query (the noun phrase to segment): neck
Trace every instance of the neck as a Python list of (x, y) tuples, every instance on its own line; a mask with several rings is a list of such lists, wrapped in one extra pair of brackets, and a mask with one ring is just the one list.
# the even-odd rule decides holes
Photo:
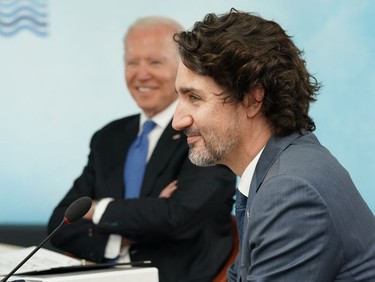
[(265, 146), (272, 136), (272, 132), (270, 124), (264, 118), (261, 121), (253, 123), (247, 128), (242, 128), (242, 132), (244, 132), (240, 139), (238, 146), (236, 146), (235, 151), (230, 154), (230, 158), (222, 164), (224, 164), (230, 168), (237, 176), (241, 177), (243, 173), (246, 168), (250, 163)]

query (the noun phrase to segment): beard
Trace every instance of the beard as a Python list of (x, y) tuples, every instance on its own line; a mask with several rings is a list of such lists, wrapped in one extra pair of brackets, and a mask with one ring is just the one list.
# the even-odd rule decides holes
[(205, 134), (204, 141), (204, 145), (189, 144), (189, 158), (192, 163), (198, 166), (204, 166), (202, 167), (213, 166), (222, 162), (226, 157), (238, 143), (238, 139), (236, 135), (236, 127), (232, 127), (230, 132), (227, 128), (221, 130), (213, 129), (209, 131)]

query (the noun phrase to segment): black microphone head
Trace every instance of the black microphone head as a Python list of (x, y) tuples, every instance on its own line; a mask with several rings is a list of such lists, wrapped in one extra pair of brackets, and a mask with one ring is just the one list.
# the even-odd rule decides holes
[(92, 203), (92, 202), (91, 198), (87, 197), (81, 197), (73, 202), (66, 210), (65, 212), (64, 221), (69, 224), (81, 218), (90, 210)]

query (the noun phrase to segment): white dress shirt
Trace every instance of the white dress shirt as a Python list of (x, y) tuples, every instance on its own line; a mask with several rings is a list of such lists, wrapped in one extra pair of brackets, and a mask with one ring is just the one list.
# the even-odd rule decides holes
[(252, 161), (251, 161), (244, 171), (241, 177), (240, 178), (238, 186), (238, 190), (245, 196), (248, 197), (250, 185), (255, 171), (256, 166), (262, 153), (264, 149), (264, 146)]

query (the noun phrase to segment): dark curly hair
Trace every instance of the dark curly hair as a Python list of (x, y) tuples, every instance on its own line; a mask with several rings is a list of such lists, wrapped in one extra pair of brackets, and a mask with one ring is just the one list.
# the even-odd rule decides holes
[(289, 35), (275, 22), (266, 20), (251, 13), (242, 12), (232, 8), (228, 13), (220, 15), (209, 14), (201, 21), (195, 23), (191, 31), (185, 31), (175, 34), (174, 39), (178, 45), (181, 58), (185, 66), (197, 74), (211, 77), (223, 90), (223, 96), (224, 102), (235, 103), (240, 103), (244, 101), (244, 96), (249, 94), (257, 87), (263, 87), (265, 94), (263, 101), (262, 110), (267, 119), (271, 122), (275, 136), (284, 136), (294, 132), (315, 131), (315, 124), (308, 114), (310, 102), (314, 102), (321, 85), (307, 70), (305, 61), (302, 57), (303, 53), (294, 44)]

